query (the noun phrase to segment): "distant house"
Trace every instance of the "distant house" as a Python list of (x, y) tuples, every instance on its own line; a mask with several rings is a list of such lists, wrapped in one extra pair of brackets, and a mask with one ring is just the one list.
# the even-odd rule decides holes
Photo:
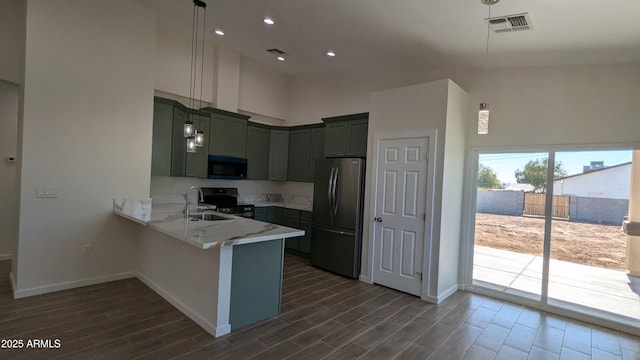
[(586, 172), (579, 174), (571, 175), (554, 180), (554, 195), (566, 195), (596, 198), (623, 199), (629, 200), (631, 169), (633, 163), (629, 162), (613, 166), (605, 167), (591, 166), (585, 167)]
[(503, 186), (503, 190), (510, 191), (532, 192), (534, 192), (535, 188), (536, 187), (530, 184), (520, 183), (504, 183)]

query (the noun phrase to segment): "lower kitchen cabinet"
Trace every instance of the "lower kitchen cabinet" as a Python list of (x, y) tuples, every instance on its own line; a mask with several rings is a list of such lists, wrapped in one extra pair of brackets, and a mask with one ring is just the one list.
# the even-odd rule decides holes
[(254, 219), (260, 221), (272, 223), (293, 228), (300, 229), (305, 231), (305, 235), (300, 237), (290, 238), (285, 240), (285, 249), (290, 253), (306, 257), (310, 256), (311, 246), (311, 234), (312, 212), (273, 206), (267, 207), (257, 207), (255, 210)]
[(305, 256), (309, 256), (311, 248), (311, 212), (292, 209), (285, 209), (284, 226), (300, 229), (305, 231), (305, 235), (298, 237), (286, 239), (285, 248), (287, 251), (297, 255)]
[(266, 222), (268, 222), (269, 219), (268, 214), (268, 207), (256, 207), (254, 211), (254, 220)]

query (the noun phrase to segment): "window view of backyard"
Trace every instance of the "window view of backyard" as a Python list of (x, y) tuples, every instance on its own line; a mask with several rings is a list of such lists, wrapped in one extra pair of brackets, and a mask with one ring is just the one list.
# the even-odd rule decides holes
[(640, 320), (640, 279), (626, 274), (627, 237), (620, 227), (628, 210), (632, 151), (590, 151), (556, 152), (553, 167), (553, 185), (547, 185), (549, 153), (503, 153), (479, 155), (478, 180), (474, 242), (474, 284), (540, 301), (543, 285), (543, 255), (545, 239), (545, 206), (548, 189), (553, 187), (549, 241), (550, 245), (548, 289), (548, 303), (571, 306), (579, 305)]

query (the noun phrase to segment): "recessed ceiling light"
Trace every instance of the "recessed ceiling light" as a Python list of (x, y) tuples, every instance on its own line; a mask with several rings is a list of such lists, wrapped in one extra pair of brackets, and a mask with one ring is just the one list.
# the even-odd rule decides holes
[(220, 29), (216, 29), (215, 31), (215, 35), (216, 34), (220, 36), (223, 36), (224, 34), (224, 32)]
[(274, 24), (274, 20), (273, 19), (269, 17), (265, 17), (263, 21), (265, 21), (263, 22), (269, 25), (273, 25)]
[(283, 56), (279, 56), (275, 58), (280, 61), (285, 61), (285, 58)]
[(330, 51), (327, 51), (326, 55), (330, 57), (335, 57), (336, 55), (334, 51), (328, 50)]

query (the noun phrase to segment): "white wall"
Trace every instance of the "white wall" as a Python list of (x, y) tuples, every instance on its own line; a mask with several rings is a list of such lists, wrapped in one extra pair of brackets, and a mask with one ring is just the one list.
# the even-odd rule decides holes
[(458, 288), (458, 274), (460, 254), (460, 244), (462, 224), (462, 214), (465, 159), (467, 121), (466, 110), (468, 106), (468, 95), (461, 87), (450, 81), (448, 89), (446, 129), (444, 139), (443, 167), (441, 213), (441, 229), (439, 237), (439, 266), (437, 290), (438, 297), (445, 296)]
[[(19, 222), (17, 297), (104, 280), (111, 277), (126, 276), (135, 269), (136, 249), (131, 233), (133, 226), (118, 221), (112, 213), (113, 197), (147, 197), (149, 193), (154, 77), (153, 63), (155, 54), (156, 23), (154, 14), (138, 3), (127, 0), (100, 1), (94, 0), (28, 0), (27, 5), (26, 56), (21, 124), (23, 131), (22, 143), (21, 198)], [(60, 196), (56, 199), (36, 199), (37, 187), (53, 187)], [(90, 255), (82, 256), (85, 243), (92, 246)]]
[(608, 169), (591, 172), (554, 181), (554, 195), (571, 195), (585, 197), (605, 198), (616, 199), (629, 199), (631, 180), (631, 164), (619, 166)]
[[(528, 145), (551, 144), (586, 144), (632, 142), (640, 143), (640, 123), (637, 119), (637, 115), (640, 111), (640, 64), (623, 65), (595, 65), (525, 68), (490, 70), (489, 75), (490, 90), (488, 96), (491, 108), (490, 130), (488, 135), (476, 135), (475, 118), (470, 115), (469, 138), (468, 145), (472, 147), (493, 147), (504, 146), (523, 147)], [(475, 111), (482, 98), (482, 87), (477, 80), (469, 90), (471, 96), (471, 111)]]
[(286, 119), (288, 107), (290, 99), (290, 76), (273, 70), (246, 58), (242, 58), (240, 62), (239, 94), (238, 107), (241, 110), (266, 116), (279, 119)]
[(18, 119), (19, 89), (18, 85), (0, 80), (0, 198), (0, 260), (9, 259), (12, 253), (12, 245), (15, 241), (15, 237), (17, 232), (17, 211), (18, 203), (16, 177), (17, 173), (17, 164), (6, 163), (5, 158), (10, 155), (17, 156), (17, 139), (18, 135), (17, 130)]
[[(373, 93), (371, 97), (369, 121), (369, 133), (367, 157), (368, 161), (365, 182), (365, 192), (363, 240), (362, 276), (370, 277), (370, 262), (368, 258), (373, 241), (372, 220), (375, 215), (372, 197), (375, 192), (374, 185), (375, 149), (374, 139), (383, 135), (420, 136), (428, 132), (436, 132), (435, 138), (429, 138), (429, 142), (435, 146), (435, 153), (430, 153), (428, 171), (434, 180), (431, 197), (434, 211), (426, 210), (431, 226), (431, 235), (425, 233), (425, 239), (431, 237), (432, 249), (430, 274), (425, 276), (433, 276), (428, 289), (424, 289), (423, 294), (434, 300), (454, 285), (457, 290), (457, 274), (461, 205), (461, 196), (464, 153), (464, 135), (465, 129), (464, 118), (460, 116), (466, 104), (466, 93), (449, 79)], [(448, 98), (451, 94), (452, 102), (448, 105)], [(456, 190), (455, 194), (448, 193)], [(460, 190), (456, 191), (458, 185)]]
[[(152, 61), (155, 67), (155, 89), (164, 92), (180, 96), (184, 98), (188, 99), (190, 94), (189, 87), (190, 83), (191, 59), (191, 31), (177, 32), (158, 24), (157, 29), (157, 39), (154, 57)], [(205, 47), (202, 100), (209, 104), (213, 102), (214, 78), (214, 47), (208, 43)], [(195, 98), (199, 99), (200, 95), (200, 72), (198, 71), (196, 78), (198, 80)], [(200, 66), (200, 61), (198, 61), (198, 69)], [(183, 104), (188, 106), (188, 102)]]
[(24, 36), (23, 32), (24, 26), (24, 2), (21, 0), (0, 0), (0, 47), (2, 54), (0, 57), (0, 79), (20, 84), (21, 78), (21, 70), (24, 41)]

